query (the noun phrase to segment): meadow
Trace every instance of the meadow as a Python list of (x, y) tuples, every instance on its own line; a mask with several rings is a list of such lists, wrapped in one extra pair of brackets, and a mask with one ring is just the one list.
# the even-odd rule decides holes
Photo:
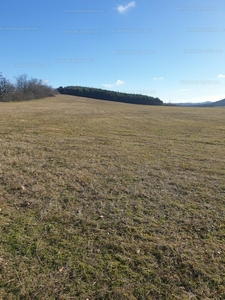
[(225, 108), (194, 108), (136, 105), (103, 101), (62, 95), (45, 99), (10, 103), (0, 103), (0, 141), (1, 145), (0, 176), (0, 299), (12, 300), (45, 299), (53, 300), (136, 299), (225, 299), (225, 162), (224, 158), (225, 132)]

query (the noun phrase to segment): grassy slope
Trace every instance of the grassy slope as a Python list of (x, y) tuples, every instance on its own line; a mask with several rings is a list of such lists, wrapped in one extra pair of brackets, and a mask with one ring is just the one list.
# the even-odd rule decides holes
[(139, 106), (100, 101), (60, 95), (55, 98), (19, 103), (0, 103), (0, 136), (1, 148), (0, 171), (0, 219), (1, 233), (0, 256), (0, 299), (182, 299), (225, 299), (225, 293), (225, 188), (224, 147), (225, 109)]

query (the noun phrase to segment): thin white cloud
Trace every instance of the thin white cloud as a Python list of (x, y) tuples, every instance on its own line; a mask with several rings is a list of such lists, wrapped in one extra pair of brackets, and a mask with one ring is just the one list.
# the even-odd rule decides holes
[(117, 7), (117, 11), (122, 14), (126, 12), (131, 8), (135, 7), (136, 4), (135, 1), (132, 1), (130, 2), (126, 5), (120, 5)]
[(225, 78), (225, 74), (220, 74), (219, 73), (218, 78)]
[(49, 82), (49, 80), (42, 80), (42, 84), (48, 84)]
[(153, 78), (153, 80), (164, 80), (164, 78), (162, 77), (157, 77)]
[(118, 86), (124, 85), (122, 84), (126, 83), (119, 79), (115, 82), (117, 83), (106, 84), (102, 84), (103, 87), (107, 87), (108, 88)]

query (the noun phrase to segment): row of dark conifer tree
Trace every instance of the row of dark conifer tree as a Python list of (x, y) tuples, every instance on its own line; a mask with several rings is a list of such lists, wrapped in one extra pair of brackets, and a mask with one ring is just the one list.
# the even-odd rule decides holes
[(113, 91), (102, 89), (86, 87), (76, 86), (69, 86), (65, 87), (59, 87), (58, 90), (59, 93), (64, 94), (77, 96), (91, 98), (103, 100), (114, 101), (120, 102), (137, 104), (150, 105), (162, 105), (163, 101), (158, 98), (153, 98), (155, 97), (145, 95), (137, 94), (125, 93)]

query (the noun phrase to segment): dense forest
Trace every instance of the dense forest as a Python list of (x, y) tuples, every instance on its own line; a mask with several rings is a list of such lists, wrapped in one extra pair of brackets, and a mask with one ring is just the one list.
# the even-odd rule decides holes
[(120, 102), (136, 104), (149, 105), (161, 105), (164, 103), (159, 98), (155, 98), (150, 96), (138, 94), (134, 94), (118, 92), (107, 90), (95, 88), (76, 86), (68, 86), (66, 87), (59, 87), (58, 90), (59, 93), (64, 94), (77, 96), (91, 98), (103, 100), (113, 101)]
[(37, 99), (54, 96), (56, 92), (53, 88), (43, 83), (43, 81), (35, 78), (30, 78), (30, 80), (26, 74), (20, 75), (15, 78), (14, 83), (13, 83), (5, 77), (0, 73), (0, 102), (17, 101), (29, 100), (33, 99)]
[(125, 93), (107, 90), (95, 88), (88, 87), (74, 86), (60, 87), (56, 90), (49, 86), (45, 84), (42, 80), (34, 78), (30, 78), (25, 74), (16, 77), (13, 83), (5, 77), (0, 73), (0, 102), (17, 101), (29, 100), (33, 99), (37, 99), (54, 96), (56, 92), (63, 94), (71, 95), (90, 98), (111, 101), (147, 105), (161, 105), (164, 103), (160, 99), (145, 95)]

